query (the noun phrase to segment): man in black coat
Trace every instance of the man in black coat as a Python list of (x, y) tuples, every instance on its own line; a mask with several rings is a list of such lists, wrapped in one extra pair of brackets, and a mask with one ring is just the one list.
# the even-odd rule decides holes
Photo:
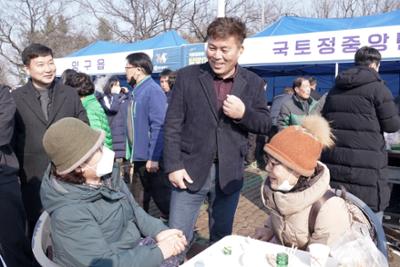
[(171, 198), (170, 215), (170, 227), (182, 229), (188, 240), (192, 240), (194, 226), (201, 206), (204, 200), (208, 197), (210, 226), (210, 241), (214, 242), (231, 233), (234, 216), (243, 182), (244, 158), (247, 152), (247, 136), (249, 132), (268, 134), (271, 122), (263, 88), (264, 84), (263, 80), (252, 72), (240, 67), (237, 63), (243, 49), (243, 41), (245, 37), (245, 25), (237, 19), (229, 18), (218, 18), (208, 26), (207, 63), (185, 67), (178, 72), (176, 81), (167, 113), (165, 127), (164, 162), (166, 171), (169, 175), (169, 179), (174, 187)]
[(58, 120), (65, 117), (76, 117), (88, 123), (87, 117), (76, 90), (55, 81), (56, 66), (53, 60), (52, 50), (49, 48), (40, 44), (32, 44), (25, 48), (22, 54), (22, 61), (25, 66), (25, 70), (31, 79), (23, 86), (13, 91), (12, 94), (17, 107), (15, 126), (14, 139), (15, 151), (20, 164), (20, 170), (19, 174), (21, 182), (22, 195), (28, 219), (30, 236), (31, 236), (35, 224), (41, 212), (42, 207), (40, 199), (40, 186), (43, 175), (50, 162), (46, 154), (42, 145), (42, 140), (44, 133), (49, 126)]
[(30, 243), (25, 235), (25, 213), (22, 201), (20, 185), (18, 177), (19, 164), (10, 144), (14, 130), (14, 115), (16, 110), (16, 106), (7, 86), (0, 85), (0, 176), (0, 213), (2, 216), (0, 220), (0, 253), (3, 257), (8, 267), (30, 266), (32, 261), (33, 257), (30, 247)]
[(390, 91), (385, 85), (378, 73), (381, 57), (379, 51), (370, 47), (362, 47), (355, 53), (355, 67), (340, 73), (336, 79), (335, 87), (328, 94), (322, 113), (331, 123), (336, 140), (336, 146), (323, 154), (322, 161), (328, 165), (331, 175), (331, 183), (333, 187), (343, 186), (366, 203), (382, 219), (384, 209), (388, 206), (390, 195), (390, 188), (385, 175), (385, 169), (387, 165), (387, 157), (383, 132), (395, 132), (400, 129), (400, 119)]

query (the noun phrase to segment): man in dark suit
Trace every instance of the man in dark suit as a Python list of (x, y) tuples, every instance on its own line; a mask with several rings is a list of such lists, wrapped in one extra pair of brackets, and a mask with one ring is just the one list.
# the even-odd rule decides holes
[(171, 198), (170, 213), (170, 227), (182, 229), (188, 240), (192, 240), (194, 226), (201, 206), (204, 200), (208, 197), (210, 226), (210, 242), (215, 242), (227, 235), (231, 234), (234, 216), (243, 182), (244, 158), (247, 152), (247, 136), (249, 132), (261, 134), (268, 134), (271, 122), (265, 98), (264, 83), (262, 79), (253, 73), (241, 67), (237, 64), (239, 57), (243, 51), (243, 43), (246, 33), (245, 25), (239, 19), (229, 18), (218, 18), (209, 25), (207, 30), (208, 40), (207, 52), (208, 62), (204, 64), (185, 67), (178, 72), (176, 81), (167, 113), (165, 127), (164, 161), (166, 170), (169, 174), (169, 179), (174, 187)]
[(65, 117), (76, 117), (88, 123), (88, 120), (76, 90), (55, 81), (56, 66), (53, 60), (52, 50), (44, 45), (34, 43), (25, 48), (22, 54), (22, 61), (25, 66), (25, 70), (30, 77), (29, 81), (23, 86), (13, 91), (12, 94), (17, 108), (15, 122), (14, 143), (16, 154), (20, 164), (20, 173), (22, 196), (29, 224), (29, 234), (31, 235), (35, 224), (41, 212), (42, 207), (39, 194), (42, 177), (50, 162), (46, 154), (42, 145), (42, 140), (44, 133), (49, 126), (58, 120)]

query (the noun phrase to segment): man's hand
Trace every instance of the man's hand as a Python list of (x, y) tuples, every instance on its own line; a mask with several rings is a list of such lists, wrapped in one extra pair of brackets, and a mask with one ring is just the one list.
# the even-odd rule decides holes
[(185, 169), (182, 169), (169, 173), (169, 180), (172, 184), (174, 187), (182, 189), (187, 189), (187, 188), (184, 181), (185, 180), (189, 183), (193, 183), (193, 181), (192, 180), (188, 174)]
[(147, 172), (152, 173), (157, 172), (159, 169), (159, 163), (157, 161), (153, 161), (149, 160), (146, 163), (146, 168)]
[(163, 240), (172, 236), (176, 236), (180, 238), (184, 236), (182, 231), (177, 229), (170, 229), (162, 231), (160, 233), (156, 235), (155, 239), (157, 242), (161, 242)]
[(226, 99), (223, 103), (223, 111), (225, 115), (233, 119), (242, 119), (243, 116), (245, 111), (245, 106), (241, 99), (236, 96), (232, 95), (227, 95)]

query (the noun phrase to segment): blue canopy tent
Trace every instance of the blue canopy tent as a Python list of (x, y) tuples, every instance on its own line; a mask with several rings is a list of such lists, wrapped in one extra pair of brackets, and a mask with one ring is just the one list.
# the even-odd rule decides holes
[[(305, 18), (301, 17), (283, 17), (279, 20), (264, 30), (254, 35), (249, 39), (255, 39), (268, 36), (270, 37), (277, 36), (314, 33), (321, 32), (332, 32), (345, 30), (370, 28), (390, 26), (399, 26), (397, 37), (393, 36), (385, 40), (400, 43), (400, 10), (395, 11), (378, 15), (350, 18), (345, 18), (339, 19), (335, 18), (329, 19)], [(268, 97), (270, 101), (274, 95), (281, 93), (284, 87), (291, 86), (293, 80), (299, 76), (313, 76), (317, 78), (318, 82), (318, 90), (323, 93), (329, 90), (334, 84), (335, 73), (353, 66), (353, 60), (342, 60), (320, 61), (316, 60), (315, 62), (305, 62), (270, 64), (246, 64), (244, 65), (266, 79), (269, 86)], [(381, 63), (380, 73), (395, 97), (399, 94), (400, 80), (400, 49), (397, 54), (385, 58)]]
[[(121, 43), (105, 41), (97, 41), (63, 58), (56, 59), (57, 71), (57, 75), (61, 75), (64, 70), (70, 68), (87, 73), (91, 75), (120, 74), (124, 73), (125, 58), (129, 54), (135, 52), (143, 52), (148, 54), (152, 59), (155, 66), (154, 72), (158, 72), (164, 68), (172, 67), (177, 68), (181, 67), (181, 46), (188, 43), (175, 31), (169, 31), (152, 38), (131, 43)], [(163, 53), (154, 53), (161, 49)]]
[(262, 31), (252, 36), (253, 37), (259, 37), (294, 34), (315, 32), (330, 31), (349, 29), (367, 28), (381, 26), (389, 26), (400, 25), (400, 10), (377, 15), (366, 16), (350, 18), (329, 18), (325, 19), (287, 16), (283, 17)]
[(74, 52), (67, 56), (68, 57), (88, 56), (91, 55), (105, 54), (121, 52), (131, 52), (149, 49), (180, 46), (180, 45), (187, 44), (187, 41), (180, 36), (176, 31), (168, 31), (162, 34), (161, 34), (149, 39), (137, 41), (133, 43), (121, 43), (106, 41), (97, 41), (79, 50)]
[(181, 46), (188, 43), (175, 31), (169, 31), (152, 38), (131, 43), (121, 43), (106, 41), (97, 41), (79, 50), (74, 52), (63, 58), (56, 59), (57, 71), (57, 75), (60, 75), (65, 69), (70, 68), (84, 72), (97, 78), (102, 76), (111, 74), (118, 75), (122, 86), (128, 87), (126, 80), (124, 67), (125, 65), (125, 59), (128, 54), (135, 52), (145, 52), (151, 57), (154, 65), (153, 74), (154, 78), (158, 78), (158, 72), (165, 68), (170, 68), (175, 69), (181, 67)]

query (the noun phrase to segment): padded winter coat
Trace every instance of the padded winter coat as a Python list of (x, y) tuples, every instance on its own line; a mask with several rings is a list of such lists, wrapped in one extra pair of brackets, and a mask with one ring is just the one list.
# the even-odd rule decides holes
[(350, 192), (362, 200), (376, 212), (384, 210), (388, 205), (390, 197), (390, 188), (385, 173), (387, 165), (387, 156), (383, 132), (396, 132), (400, 127), (400, 119), (398, 115), (398, 110), (394, 104), (392, 94), (374, 69), (360, 66), (356, 66), (339, 74), (336, 80), (335, 86), (329, 93), (321, 114), (330, 122), (336, 140), (333, 148), (323, 153), (321, 161), (326, 163), (331, 173), (331, 187), (343, 186)]
[(317, 215), (314, 228), (314, 232), (310, 234), (308, 223), (312, 205), (323, 196), (328, 189), (330, 189), (329, 182), (329, 171), (325, 165), (318, 161), (317, 169), (317, 173), (312, 179), (311, 184), (306, 190), (290, 192), (273, 191), (270, 187), (267, 179), (263, 189), (264, 203), (268, 210), (269, 216), (266, 227), (271, 229), (274, 234), (275, 239), (279, 241), (282, 245), (289, 246), (294, 245), (305, 250), (310, 243), (321, 243), (330, 246), (342, 236), (344, 232), (350, 229), (351, 221), (351, 216), (348, 210), (344, 199), (337, 197), (333, 197), (327, 200), (322, 206)]
[(290, 99), (285, 100), (282, 104), (280, 110), (277, 120), (277, 124), (279, 131), (289, 126), (294, 125), (300, 125), (303, 117), (307, 115), (319, 113), (321, 109), (319, 102), (310, 97), (307, 100), (301, 101), (297, 95), (292, 95)]
[(58, 180), (47, 171), (41, 186), (41, 197), (44, 209), (51, 215), (51, 231), (55, 261), (62, 266), (87, 267), (104, 267), (108, 266), (121, 267), (129, 266), (134, 267), (159, 267), (163, 260), (162, 252), (157, 245), (137, 246), (143, 236), (155, 237), (159, 232), (168, 229), (160, 220), (150, 216), (136, 203), (132, 197), (127, 197), (128, 190), (124, 182), (119, 176), (119, 167), (114, 167), (112, 177), (104, 180), (103, 185), (96, 187), (83, 184), (79, 185), (67, 183)]
[(94, 94), (81, 98), (82, 104), (86, 111), (89, 120), (90, 128), (102, 130), (105, 132), (105, 137), (104, 144), (108, 149), (113, 149), (112, 144), (112, 137), (110, 128), (108, 120), (106, 115), (104, 111)]

